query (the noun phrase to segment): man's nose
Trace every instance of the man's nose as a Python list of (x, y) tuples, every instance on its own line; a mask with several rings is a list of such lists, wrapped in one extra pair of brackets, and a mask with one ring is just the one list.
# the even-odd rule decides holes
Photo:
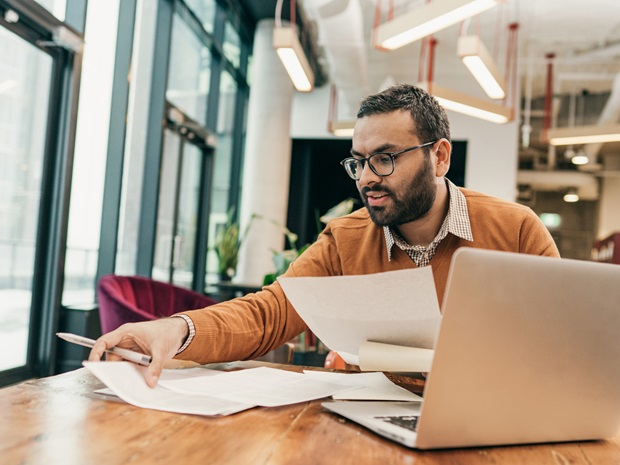
[(361, 186), (365, 186), (377, 183), (381, 181), (381, 177), (376, 174), (371, 168), (368, 160), (363, 166), (361, 170), (361, 176), (357, 183)]

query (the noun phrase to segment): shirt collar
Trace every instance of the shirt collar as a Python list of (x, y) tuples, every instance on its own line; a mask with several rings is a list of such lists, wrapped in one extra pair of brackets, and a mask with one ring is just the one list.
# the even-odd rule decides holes
[[(473, 242), (473, 236), (470, 223), (466, 200), (464, 195), (456, 185), (446, 178), (445, 180), (448, 187), (449, 197), (449, 208), (441, 229), (447, 228), (448, 232), (464, 240)], [(384, 225), (383, 229), (385, 238), (388, 257), (389, 262), (391, 259), (391, 251), (395, 243), (395, 236), (390, 227)]]

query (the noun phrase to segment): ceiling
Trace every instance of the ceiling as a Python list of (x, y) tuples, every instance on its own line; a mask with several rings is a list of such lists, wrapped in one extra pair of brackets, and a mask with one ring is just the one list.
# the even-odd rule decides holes
[[(435, 34), (434, 82), (480, 98), (486, 97), (457, 56), (456, 43), (460, 34), (479, 35), (499, 65), (500, 70), (504, 71), (508, 39), (508, 24), (518, 23), (518, 85), (521, 96), (529, 96), (540, 106), (546, 93), (548, 54), (553, 54), (554, 94), (606, 94), (611, 91), (614, 79), (620, 74), (620, 0), (505, 0), (503, 3), (469, 21), (455, 25)], [(382, 12), (381, 22), (387, 21), (388, 6), (392, 1), (395, 16), (424, 6), (428, 0), (297, 0), (298, 16), (314, 34), (318, 46), (320, 62), (329, 82), (337, 86), (339, 94), (339, 116), (352, 118), (362, 97), (395, 82), (417, 82), (420, 69), (421, 40), (390, 52), (379, 51), (372, 46), (372, 33), (377, 2), (381, 4)], [(274, 17), (276, 0), (242, 0), (241, 4), (254, 21)], [(566, 118), (568, 97), (555, 106), (558, 113), (564, 112)], [(288, 18), (290, 0), (283, 0), (283, 19)], [(594, 109), (594, 121), (602, 110), (600, 106)], [(541, 117), (540, 111), (531, 115), (533, 119)]]

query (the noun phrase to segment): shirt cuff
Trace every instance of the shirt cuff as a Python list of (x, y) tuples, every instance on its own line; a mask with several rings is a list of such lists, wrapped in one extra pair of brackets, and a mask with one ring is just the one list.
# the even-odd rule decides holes
[(186, 339), (184, 343), (177, 351), (175, 355), (177, 355), (184, 351), (188, 347), (192, 341), (194, 337), (196, 332), (194, 324), (190, 317), (186, 315), (180, 314), (182, 315), (172, 315), (171, 317), (181, 318), (187, 323), (189, 331), (188, 337)]

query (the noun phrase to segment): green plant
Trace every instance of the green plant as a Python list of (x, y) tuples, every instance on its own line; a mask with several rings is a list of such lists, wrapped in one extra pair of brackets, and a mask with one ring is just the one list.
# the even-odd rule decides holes
[(242, 236), (240, 233), (240, 228), (238, 223), (234, 220), (234, 208), (231, 208), (228, 213), (226, 223), (217, 232), (213, 248), (218, 259), (218, 273), (221, 279), (231, 279), (235, 274), (238, 261), (239, 250), (243, 240), (251, 224), (251, 219)]
[[(274, 220), (265, 218), (281, 229), (287, 238), (291, 248), (280, 252), (274, 251), (272, 259), (275, 267), (275, 272), (265, 275), (263, 285), (268, 285), (274, 282), (278, 277), (286, 272), (291, 263), (299, 257), (312, 243), (308, 243), (299, 248), (297, 246), (298, 235), (294, 233)], [(319, 217), (318, 212), (314, 213), (317, 219), (317, 237), (322, 228), (321, 223), (326, 224), (330, 220), (351, 213), (355, 204), (355, 199), (348, 198), (329, 209), (327, 213)]]

